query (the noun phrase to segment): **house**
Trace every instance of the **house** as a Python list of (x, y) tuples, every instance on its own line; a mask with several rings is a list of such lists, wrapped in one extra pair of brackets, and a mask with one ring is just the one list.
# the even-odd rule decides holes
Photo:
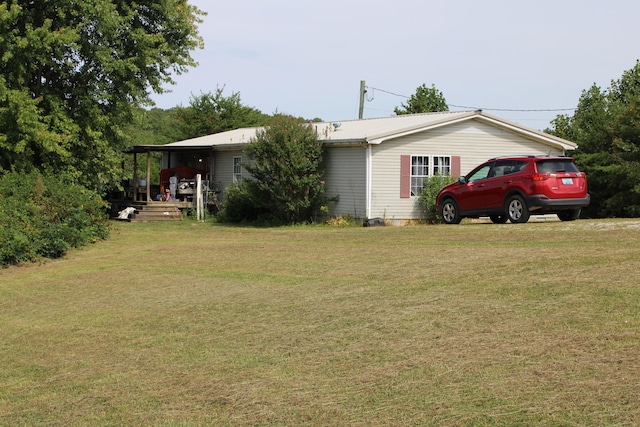
[[(577, 147), (575, 143), (478, 111), (431, 113), (323, 123), (311, 123), (325, 147), (325, 179), (328, 197), (337, 196), (338, 201), (329, 205), (330, 215), (349, 215), (358, 219), (381, 217), (393, 222), (401, 222), (425, 217), (418, 200), (424, 178), (438, 174), (448, 174), (459, 176), (491, 157), (513, 154), (562, 154)], [(244, 128), (158, 146), (134, 146), (134, 153), (163, 151), (162, 169), (167, 170), (180, 167), (201, 171), (202, 177), (212, 190), (219, 191), (218, 198), (224, 198), (225, 187), (249, 176), (242, 165), (249, 161), (243, 150), (255, 135), (258, 128)]]

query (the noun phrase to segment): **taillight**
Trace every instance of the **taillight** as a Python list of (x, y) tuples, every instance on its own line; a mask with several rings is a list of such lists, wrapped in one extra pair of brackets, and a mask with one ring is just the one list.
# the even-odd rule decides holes
[(535, 173), (537, 174), (533, 174), (532, 177), (533, 181), (543, 181), (549, 178), (551, 174), (547, 173)]

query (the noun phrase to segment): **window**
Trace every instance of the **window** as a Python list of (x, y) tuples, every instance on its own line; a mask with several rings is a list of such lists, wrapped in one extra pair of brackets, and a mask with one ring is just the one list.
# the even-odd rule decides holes
[(411, 196), (419, 196), (423, 190), (426, 178), (438, 175), (451, 175), (451, 157), (447, 156), (415, 156), (411, 156)]
[(493, 163), (491, 164), (486, 164), (472, 172), (467, 176), (467, 180), (468, 182), (472, 182), (484, 179), (491, 177), (490, 173), (492, 168)]
[(429, 176), (429, 156), (411, 156), (411, 196), (419, 196), (419, 195), (424, 187), (424, 183), (425, 179)]
[(577, 172), (579, 171), (575, 165), (570, 159), (564, 160), (557, 160), (544, 160), (536, 162), (538, 172), (541, 173), (564, 172)]
[(522, 171), (526, 167), (528, 163), (524, 161), (512, 160), (500, 160), (496, 162), (496, 163), (490, 176), (498, 177), (503, 176)]
[(233, 159), (233, 182), (236, 183), (240, 182), (242, 179), (242, 157), (240, 156), (234, 156)]
[(433, 176), (437, 175), (444, 176), (451, 175), (451, 157), (447, 156), (433, 156)]
[(408, 198), (420, 195), (424, 187), (425, 179), (438, 174), (442, 175), (459, 176), (460, 172), (460, 156), (435, 156), (413, 155), (400, 155), (400, 198)]

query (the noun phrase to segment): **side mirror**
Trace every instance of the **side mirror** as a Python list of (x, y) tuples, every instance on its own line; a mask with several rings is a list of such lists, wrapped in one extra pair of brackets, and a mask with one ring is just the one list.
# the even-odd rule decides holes
[(459, 183), (464, 185), (465, 184), (467, 183), (466, 177), (464, 176), (460, 176), (458, 180)]

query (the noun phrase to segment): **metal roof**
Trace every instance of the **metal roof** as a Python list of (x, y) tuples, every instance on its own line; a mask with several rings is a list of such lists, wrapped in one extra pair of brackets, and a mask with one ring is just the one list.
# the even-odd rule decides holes
[[(476, 110), (477, 111), (443, 112), (394, 116), (379, 118), (326, 122), (310, 122), (318, 134), (319, 140), (327, 144), (379, 144), (387, 140), (468, 120), (476, 120), (520, 134), (548, 145), (560, 147), (564, 150), (571, 150), (576, 148), (577, 144), (531, 128)], [(239, 148), (248, 143), (256, 136), (256, 132), (265, 128), (243, 128), (176, 142), (163, 145), (141, 145), (133, 147), (133, 152), (157, 151), (171, 151), (205, 149), (215, 149), (219, 150)]]

